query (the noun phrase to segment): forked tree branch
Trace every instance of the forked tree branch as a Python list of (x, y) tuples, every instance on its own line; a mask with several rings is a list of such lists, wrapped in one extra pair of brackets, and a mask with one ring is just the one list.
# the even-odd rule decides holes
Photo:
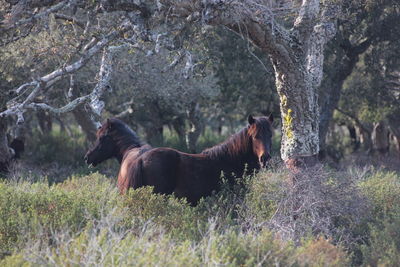
[[(8, 102), (7, 109), (0, 113), (0, 117), (13, 116), (17, 116), (17, 123), (23, 123), (24, 121), (23, 115), (27, 110), (36, 109), (43, 109), (58, 114), (68, 112), (72, 110), (79, 105), (90, 100), (91, 105), (96, 113), (100, 113), (104, 105), (99, 99), (105, 89), (108, 85), (111, 73), (111, 55), (108, 53), (103, 54), (99, 75), (99, 81), (93, 91), (88, 95), (77, 98), (61, 108), (55, 108), (45, 103), (35, 103), (34, 100), (44, 89), (48, 88), (57, 81), (66, 75), (74, 73), (87, 64), (92, 57), (107, 46), (112, 41), (118, 38), (123, 33), (130, 29), (129, 24), (125, 24), (104, 37), (89, 49), (75, 62), (65, 67), (60, 68), (31, 82), (22, 85), (13, 91), (18, 95), (18, 96)], [(33, 89), (23, 101), (19, 101), (24, 93), (33, 87)]]

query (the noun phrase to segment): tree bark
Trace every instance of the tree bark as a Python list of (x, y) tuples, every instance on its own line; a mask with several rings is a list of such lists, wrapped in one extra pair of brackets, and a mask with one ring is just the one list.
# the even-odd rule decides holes
[(362, 149), (368, 153), (369, 153), (372, 151), (373, 147), (371, 136), (371, 131), (364, 126), (361, 126), (356, 124), (356, 126), (355, 126), (359, 133), (360, 138), (360, 142)]
[(197, 141), (204, 128), (204, 126), (203, 122), (199, 108), (199, 104), (197, 103), (192, 103), (187, 113), (188, 113), (188, 117), (190, 128), (187, 133), (186, 135), (186, 139), (187, 147), (190, 153), (196, 153), (197, 151)]
[(387, 155), (389, 151), (389, 132), (387, 126), (384, 122), (380, 121), (380, 122), (374, 124), (374, 127), (371, 135), (374, 151), (376, 151), (381, 155)]
[(357, 139), (357, 133), (355, 127), (352, 125), (348, 125), (346, 126), (349, 132), (350, 139), (352, 148), (353, 148), (353, 152), (357, 151), (358, 150), (360, 145), (358, 140)]
[(396, 149), (399, 157), (400, 159), (400, 121), (399, 110), (398, 110), (392, 114), (391, 113), (388, 117), (388, 122), (390, 131), (394, 136), (397, 144), (396, 145)]
[(316, 88), (311, 84), (304, 80), (305, 73), (304, 66), (298, 65), (297, 73), (286, 70), (278, 69), (279, 65), (285, 65), (284, 63), (280, 64), (274, 64), (275, 69), (276, 81), (278, 93), (280, 97), (280, 107), (282, 119), (282, 134), (281, 155), (282, 159), (286, 161), (291, 160), (290, 166), (298, 164), (293, 162), (304, 158), (311, 157), (319, 152), (318, 125), (318, 104), (316, 92)]
[(11, 160), (14, 155), (13, 150), (8, 146), (7, 131), (7, 125), (5, 119), (1, 118), (0, 119), (0, 175), (5, 175), (8, 171), (9, 165)]

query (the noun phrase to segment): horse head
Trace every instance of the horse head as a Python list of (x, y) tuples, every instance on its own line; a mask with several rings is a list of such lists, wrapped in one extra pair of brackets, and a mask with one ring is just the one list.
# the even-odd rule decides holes
[(249, 115), (248, 120), (249, 125), (248, 126), (248, 131), (247, 131), (251, 141), (253, 153), (258, 159), (261, 168), (264, 168), (271, 157), (272, 137), (272, 126), (273, 118), (272, 113), (270, 116), (254, 117), (251, 115)]
[(118, 152), (116, 144), (113, 138), (112, 132), (114, 131), (114, 127), (112, 119), (107, 119), (98, 130), (96, 134), (96, 140), (94, 146), (90, 149), (89, 149), (84, 158), (86, 163), (91, 166), (95, 166), (104, 161), (108, 159), (116, 156)]

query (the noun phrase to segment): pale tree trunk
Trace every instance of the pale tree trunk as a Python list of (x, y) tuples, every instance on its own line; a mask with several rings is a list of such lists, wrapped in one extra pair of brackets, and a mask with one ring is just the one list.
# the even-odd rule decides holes
[(395, 145), (396, 147), (395, 148), (398, 156), (400, 159), (400, 137), (396, 136), (394, 136), (395, 142), (396, 142)]
[(400, 159), (400, 120), (399, 113), (398, 111), (388, 116), (388, 121), (390, 133), (391, 132), (395, 138), (396, 146), (396, 150), (398, 154), (398, 155)]
[(369, 153), (372, 151), (373, 146), (371, 136), (371, 131), (365, 126), (361, 126), (358, 124), (355, 125), (355, 126), (358, 133), (360, 137), (360, 142), (362, 149)]
[(335, 34), (335, 27), (334, 23), (316, 24), (313, 23), (319, 13), (319, 1), (303, 1), (302, 10), (296, 20), (294, 27), (294, 33), (297, 33), (297, 38), (291, 39), (285, 50), (288, 56), (284, 56), (280, 53), (273, 53), (269, 52), (275, 71), (276, 82), (278, 93), (280, 97), (280, 105), (282, 121), (281, 157), (286, 163), (289, 168), (307, 165), (315, 163), (319, 152), (319, 111), (318, 94), (317, 89), (321, 82), (323, 70), (324, 49), (325, 45)]
[(190, 128), (187, 132), (186, 137), (186, 141), (188, 149), (190, 153), (196, 153), (197, 151), (197, 141), (204, 128), (204, 126), (200, 111), (200, 108), (198, 103), (192, 103), (187, 112), (189, 123)]
[(316, 87), (313, 86), (305, 76), (307, 76), (304, 66), (298, 65), (298, 73), (294, 73), (289, 71), (280, 70), (274, 66), (275, 68), (276, 81), (278, 93), (280, 97), (280, 107), (282, 119), (282, 132), (281, 155), (282, 159), (286, 161), (290, 168), (302, 163), (298, 161), (307, 161), (316, 155), (319, 151), (318, 126), (319, 119), (318, 106), (318, 101), (316, 91)]
[(381, 121), (377, 123), (374, 123), (374, 126), (371, 137), (373, 145), (373, 149), (382, 155), (387, 155), (389, 151), (389, 131), (386, 124)]

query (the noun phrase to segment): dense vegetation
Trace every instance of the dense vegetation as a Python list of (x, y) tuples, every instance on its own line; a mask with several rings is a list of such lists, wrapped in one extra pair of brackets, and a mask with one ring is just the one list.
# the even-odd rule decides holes
[(393, 266), (399, 262), (400, 242), (399, 222), (400, 206), (400, 175), (394, 171), (353, 168), (339, 172), (320, 167), (303, 174), (309, 178), (295, 189), (288, 189), (289, 172), (277, 166), (252, 177), (247, 177), (244, 183), (233, 187), (227, 187), (221, 192), (204, 200), (195, 208), (173, 197), (151, 194), (151, 188), (132, 190), (125, 196), (118, 195), (115, 185), (115, 179), (97, 173), (73, 176), (61, 183), (49, 185), (49, 177), (33, 182), (26, 181), (23, 176), (13, 180), (5, 180), (0, 183), (0, 236), (1, 266), (38, 265), (139, 265), (186, 266), (221, 265), (238, 266), (242, 265), (325, 266), (346, 266), (350, 265), (377, 266)]

